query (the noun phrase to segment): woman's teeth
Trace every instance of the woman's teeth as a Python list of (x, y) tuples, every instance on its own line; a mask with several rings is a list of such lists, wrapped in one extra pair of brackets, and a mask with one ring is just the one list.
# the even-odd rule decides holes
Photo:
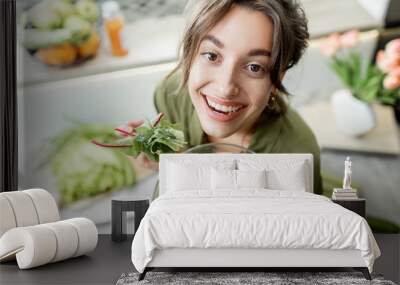
[(208, 98), (206, 98), (207, 104), (212, 108), (217, 111), (227, 113), (235, 112), (239, 110), (243, 106), (228, 106), (220, 105), (214, 102), (208, 100)]

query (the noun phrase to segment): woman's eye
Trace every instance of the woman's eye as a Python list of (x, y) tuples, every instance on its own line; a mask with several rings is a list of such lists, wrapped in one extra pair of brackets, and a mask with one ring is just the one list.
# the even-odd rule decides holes
[(248, 67), (249, 70), (254, 73), (261, 73), (265, 70), (259, 65), (257, 64), (249, 64)]
[(208, 60), (213, 62), (217, 60), (218, 59), (218, 55), (216, 53), (210, 52), (206, 52), (201, 54), (204, 55), (207, 59)]

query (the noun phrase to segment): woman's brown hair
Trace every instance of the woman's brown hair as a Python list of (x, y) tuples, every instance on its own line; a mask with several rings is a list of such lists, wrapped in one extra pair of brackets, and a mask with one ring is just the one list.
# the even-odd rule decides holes
[(269, 69), (271, 82), (276, 90), (274, 94), (283, 94), (288, 95), (288, 92), (283, 85), (282, 81), (284, 73), (298, 62), (307, 46), (309, 36), (305, 14), (302, 8), (297, 1), (293, 0), (190, 0), (185, 9), (187, 18), (187, 22), (180, 48), (180, 55), (177, 67), (172, 71), (170, 75), (179, 70), (182, 74), (180, 88), (185, 87), (188, 81), (191, 66), (197, 54), (199, 46), (203, 38), (232, 7), (234, 5), (242, 6), (251, 10), (258, 11), (264, 14), (272, 21), (273, 27), (273, 44)]

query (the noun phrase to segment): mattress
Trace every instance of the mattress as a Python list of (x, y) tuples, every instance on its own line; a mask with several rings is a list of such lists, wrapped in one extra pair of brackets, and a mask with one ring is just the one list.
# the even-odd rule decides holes
[(242, 189), (238, 191), (220, 190), (216, 192), (193, 190), (174, 192), (168, 192), (156, 199), (150, 206), (137, 231), (132, 244), (132, 261), (137, 271), (142, 272), (153, 258), (155, 250), (176, 248), (185, 249), (236, 249), (308, 249), (359, 250), (366, 266), (372, 272), (374, 260), (380, 255), (380, 251), (369, 227), (364, 218), (334, 203), (328, 198), (307, 192), (258, 189)]

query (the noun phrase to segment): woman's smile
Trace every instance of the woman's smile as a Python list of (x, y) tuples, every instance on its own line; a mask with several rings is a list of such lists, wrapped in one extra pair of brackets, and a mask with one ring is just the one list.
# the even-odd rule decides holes
[(200, 92), (200, 95), (203, 99), (203, 105), (205, 110), (207, 114), (211, 119), (216, 120), (220, 122), (227, 122), (232, 120), (236, 118), (242, 114), (245, 109), (248, 106), (237, 102), (229, 101), (224, 101), (220, 99), (214, 97), (208, 96)]

